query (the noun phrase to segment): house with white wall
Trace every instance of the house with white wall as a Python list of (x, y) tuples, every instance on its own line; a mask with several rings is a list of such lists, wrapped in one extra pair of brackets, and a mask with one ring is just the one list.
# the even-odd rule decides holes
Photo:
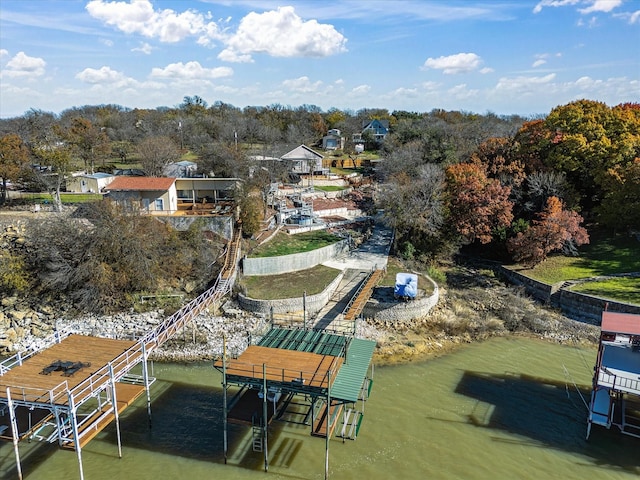
[(108, 197), (126, 208), (139, 209), (143, 212), (158, 215), (169, 215), (175, 213), (178, 209), (178, 198), (176, 186), (176, 178), (172, 177), (140, 177), (118, 176), (104, 189), (108, 192)]

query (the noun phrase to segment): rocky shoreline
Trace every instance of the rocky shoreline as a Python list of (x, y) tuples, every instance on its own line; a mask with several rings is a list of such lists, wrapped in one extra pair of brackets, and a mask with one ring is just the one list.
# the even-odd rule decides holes
[[(596, 344), (599, 334), (599, 327), (569, 319), (523, 296), (519, 290), (505, 286), (490, 278), (477, 276), (471, 272), (470, 276), (477, 284), (441, 289), (441, 301), (426, 317), (405, 321), (400, 324), (386, 321), (361, 320), (357, 326), (357, 337), (371, 339), (377, 342), (374, 360), (377, 365), (404, 363), (446, 354), (466, 344), (494, 337), (524, 335), (560, 343), (583, 344)], [(5, 297), (0, 303), (0, 357), (40, 348), (44, 338), (58, 331), (112, 338), (137, 339), (161, 322), (166, 316), (162, 310), (143, 313), (122, 313), (106, 316), (92, 314), (75, 316), (68, 311), (59, 312), (49, 304), (35, 303), (16, 297)], [(251, 338), (268, 328), (268, 318), (241, 310), (231, 301), (224, 305), (222, 316), (203, 312), (179, 334), (153, 352), (152, 357), (155, 361), (187, 362), (208, 360), (222, 355), (224, 337), (229, 355), (239, 355), (247, 347)]]

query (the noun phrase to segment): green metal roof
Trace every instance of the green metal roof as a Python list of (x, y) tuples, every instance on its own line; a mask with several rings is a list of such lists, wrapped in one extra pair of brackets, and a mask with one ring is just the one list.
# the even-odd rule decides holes
[(337, 399), (347, 402), (357, 402), (361, 389), (364, 383), (373, 354), (376, 345), (375, 341), (353, 338), (350, 342), (346, 360), (343, 364), (334, 382), (331, 387), (331, 397)]
[(258, 343), (259, 346), (282, 349), (315, 353), (322, 355), (341, 356), (346, 342), (345, 336), (326, 333), (320, 330), (289, 329), (281, 328), (271, 328)]

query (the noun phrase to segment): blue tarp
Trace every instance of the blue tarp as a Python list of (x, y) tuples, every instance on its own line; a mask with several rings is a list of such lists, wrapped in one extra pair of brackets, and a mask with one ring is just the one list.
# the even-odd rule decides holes
[(396, 273), (396, 281), (394, 291), (394, 296), (402, 297), (415, 298), (417, 294), (418, 288), (418, 278), (416, 274), (406, 273)]

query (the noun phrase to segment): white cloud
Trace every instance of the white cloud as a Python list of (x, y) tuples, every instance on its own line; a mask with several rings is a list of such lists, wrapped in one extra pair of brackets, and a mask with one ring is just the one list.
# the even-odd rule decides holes
[(479, 89), (469, 89), (466, 84), (459, 84), (447, 90), (447, 94), (452, 97), (456, 98), (458, 100), (469, 99), (477, 97), (479, 93)]
[(9, 54), (8, 50), (4, 49), (0, 49), (0, 57), (3, 57), (9, 55)]
[[(46, 63), (42, 58), (36, 57), (30, 57), (21, 51), (8, 61), (5, 67), (2, 71), (2, 76), (11, 77), (40, 76), (44, 75)], [(8, 55), (8, 51), (3, 50), (2, 56)]]
[(128, 34), (140, 34), (149, 38), (158, 38), (161, 42), (174, 43), (191, 36), (200, 36), (199, 42), (206, 43), (208, 38), (214, 38), (219, 35), (217, 25), (211, 22), (207, 22), (204, 15), (193, 10), (187, 10), (179, 14), (171, 9), (155, 10), (150, 0), (132, 0), (131, 2), (117, 1), (92, 0), (84, 7), (91, 16)]
[(539, 58), (533, 62), (532, 67), (535, 68), (543, 65), (547, 63), (547, 61), (541, 58)]
[(242, 19), (236, 32), (232, 35), (225, 39), (226, 49), (221, 52), (218, 58), (225, 61), (246, 62), (252, 61), (251, 54), (262, 53), (277, 57), (325, 57), (346, 51), (346, 38), (331, 25), (319, 23), (315, 20), (303, 21), (295, 12), (293, 7), (287, 6), (259, 14), (252, 11)]
[(479, 67), (483, 59), (474, 53), (459, 53), (448, 56), (443, 56), (436, 58), (428, 58), (422, 67), (423, 70), (431, 68), (432, 69), (442, 70), (444, 74), (455, 74), (471, 72)]
[(351, 93), (355, 95), (364, 95), (368, 94), (371, 89), (370, 85), (363, 84), (356, 87), (351, 90)]
[(539, 13), (543, 7), (560, 7), (569, 5), (573, 5), (577, 4), (583, 0), (542, 0), (534, 7), (533, 12), (535, 13)]
[(127, 78), (123, 73), (112, 69), (108, 66), (104, 66), (99, 69), (87, 68), (75, 75), (76, 78), (86, 83), (95, 84), (109, 84), (121, 82)]
[(108, 39), (100, 39), (100, 43), (108, 47), (112, 47), (114, 44), (114, 42), (112, 40)]
[(485, 67), (481, 69), (478, 71), (482, 74), (486, 74), (494, 72), (494, 69), (489, 67)]
[(590, 6), (586, 8), (580, 9), (579, 8), (579, 12), (583, 14), (588, 14), (596, 12), (601, 12), (608, 13), (622, 4), (622, 0), (594, 0)]
[(555, 73), (551, 73), (541, 77), (534, 76), (532, 77), (520, 76), (511, 78), (505, 77), (500, 78), (495, 88), (496, 91), (502, 91), (517, 92), (524, 95), (531, 94), (541, 85), (546, 85), (551, 83), (555, 79), (556, 75)]
[(322, 85), (322, 81), (311, 82), (307, 76), (303, 76), (298, 78), (285, 80), (282, 83), (283, 86), (295, 92), (300, 93), (313, 93), (318, 92)]
[(137, 52), (135, 51), (141, 52), (147, 55), (151, 54), (153, 47), (149, 44), (145, 42), (144, 42), (138, 47), (132, 48), (131, 51)]
[(226, 77), (233, 75), (233, 70), (228, 67), (205, 68), (201, 66), (199, 62), (195, 61), (191, 61), (184, 64), (181, 62), (170, 64), (163, 68), (152, 68), (151, 77), (160, 78), (168, 78), (190, 80), (202, 80)]
[(631, 24), (640, 23), (640, 10), (637, 10), (630, 15), (629, 19), (629, 23)]
[(588, 14), (596, 12), (608, 13), (623, 4), (623, 0), (542, 0), (534, 7), (533, 12), (537, 13), (541, 12), (544, 7), (559, 7), (579, 5), (587, 5), (583, 8), (579, 8), (578, 11), (582, 14)]

